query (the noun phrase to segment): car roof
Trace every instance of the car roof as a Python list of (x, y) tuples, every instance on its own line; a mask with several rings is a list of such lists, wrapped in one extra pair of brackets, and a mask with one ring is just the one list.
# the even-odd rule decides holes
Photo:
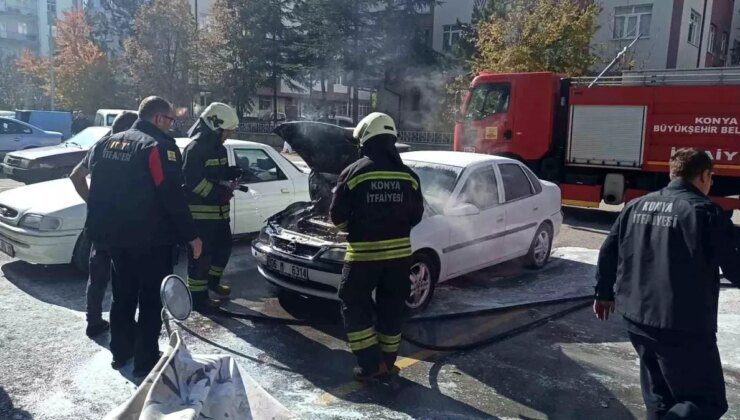
[[(233, 139), (229, 139), (224, 142), (225, 145), (229, 145), (251, 147), (266, 148), (270, 146), (260, 143), (243, 140)], [(180, 137), (175, 139), (177, 144), (180, 149), (184, 149), (192, 140), (186, 137)]]
[(463, 168), (468, 166), (487, 161), (498, 162), (515, 162), (514, 160), (499, 156), (484, 154), (463, 152), (447, 151), (414, 151), (401, 154), (403, 160), (407, 160), (459, 167)]
[(97, 113), (105, 114), (116, 113), (121, 113), (125, 111), (133, 112), (137, 112), (133, 110), (117, 109), (99, 109), (98, 108)]

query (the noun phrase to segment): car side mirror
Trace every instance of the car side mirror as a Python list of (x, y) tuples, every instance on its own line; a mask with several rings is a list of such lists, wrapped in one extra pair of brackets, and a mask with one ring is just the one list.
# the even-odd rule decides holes
[(450, 208), (446, 209), (444, 213), (447, 216), (455, 216), (460, 217), (477, 215), (480, 214), (480, 209), (476, 206), (472, 204), (468, 203), (463, 203)]

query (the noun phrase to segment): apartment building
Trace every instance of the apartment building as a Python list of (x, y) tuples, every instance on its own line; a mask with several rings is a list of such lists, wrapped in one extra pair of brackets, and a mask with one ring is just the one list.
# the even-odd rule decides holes
[[(641, 38), (627, 54), (622, 67), (637, 69), (676, 69), (725, 66), (730, 64), (730, 50), (735, 47), (736, 63), (740, 63), (740, 6), (736, 0), (595, 0), (601, 8), (598, 20), (598, 29), (593, 39), (592, 46), (602, 58), (601, 66), (607, 63), (624, 47), (630, 44), (639, 31)], [(435, 50), (445, 53), (450, 53), (462, 34), (458, 22), (469, 23), (475, 7), (485, 7), (487, 0), (456, 0), (443, 3), (435, 8), (433, 43)], [(590, 1), (574, 0), (586, 5)]]
[(683, 69), (727, 66), (733, 13), (735, 0), (657, 0), (653, 1), (637, 0), (605, 0), (600, 3), (602, 10), (599, 16), (599, 28), (594, 37), (592, 45), (599, 50), (604, 62), (608, 62), (620, 50), (631, 42), (639, 33), (641, 38), (627, 54), (621, 68), (646, 69)]
[(38, 0), (0, 0), (0, 55), (4, 56), (9, 55), (16, 56), (20, 55), (22, 51), (27, 50), (37, 52), (39, 48)]

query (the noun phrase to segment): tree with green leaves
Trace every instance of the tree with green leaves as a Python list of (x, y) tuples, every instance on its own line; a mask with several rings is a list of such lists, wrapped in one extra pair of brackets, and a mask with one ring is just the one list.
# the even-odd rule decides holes
[(480, 55), (474, 60), (473, 69), (476, 73), (482, 71), (505, 72), (524, 72), (547, 71), (573, 76), (584, 75), (598, 61), (598, 57), (591, 48), (590, 43), (597, 28), (598, 6), (594, 4), (582, 7), (572, 0), (518, 0), (511, 5), (503, 16), (494, 14), (480, 24), (478, 28), (477, 49)]
[(193, 97), (193, 87), (191, 82), (195, 75), (193, 70), (194, 62), (197, 58), (195, 21), (187, 0), (154, 0), (152, 4), (141, 7), (136, 17), (132, 37), (125, 41), (125, 58), (128, 63), (131, 80), (138, 98), (156, 95), (164, 97), (178, 105), (190, 105)]

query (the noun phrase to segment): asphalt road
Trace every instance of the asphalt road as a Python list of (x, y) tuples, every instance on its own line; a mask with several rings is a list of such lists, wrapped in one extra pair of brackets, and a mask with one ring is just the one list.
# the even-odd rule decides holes
[[(416, 347), (406, 342), (401, 347), (401, 376), (393, 388), (382, 386), (359, 386), (350, 379), (353, 360), (344, 341), (335, 303), (280, 293), (258, 276), (246, 242), (237, 243), (224, 279), (235, 289), (232, 309), (308, 319), (323, 324), (317, 327), (287, 326), (216, 317), (207, 318), (196, 314), (184, 324), (196, 335), (182, 330), (184, 341), (193, 353), (230, 353), (244, 370), (298, 418), (643, 418), (637, 359), (618, 319), (600, 322), (585, 308), (509, 339), (472, 350), (456, 352), (439, 352)], [(35, 266), (0, 255), (0, 419), (98, 419), (128, 398), (135, 389), (130, 365), (119, 373), (109, 368), (108, 335), (93, 341), (85, 337), (84, 296), (85, 278), (69, 266)], [(616, 215), (613, 209), (593, 210), (566, 208), (565, 224), (555, 242), (558, 257), (540, 274), (511, 263), (454, 280), (439, 289), (435, 300), (448, 302), (449, 309), (470, 305), (507, 296), (515, 300), (543, 294), (555, 298), (592, 278), (594, 255)], [(408, 325), (404, 334), (424, 342), (439, 345), (461, 345), (489, 337), (567, 308), (562, 304), (459, 320)], [(719, 339), (731, 408), (726, 418), (740, 420), (740, 289), (722, 289)], [(0, 189), (12, 187), (12, 181), (0, 180)]]

